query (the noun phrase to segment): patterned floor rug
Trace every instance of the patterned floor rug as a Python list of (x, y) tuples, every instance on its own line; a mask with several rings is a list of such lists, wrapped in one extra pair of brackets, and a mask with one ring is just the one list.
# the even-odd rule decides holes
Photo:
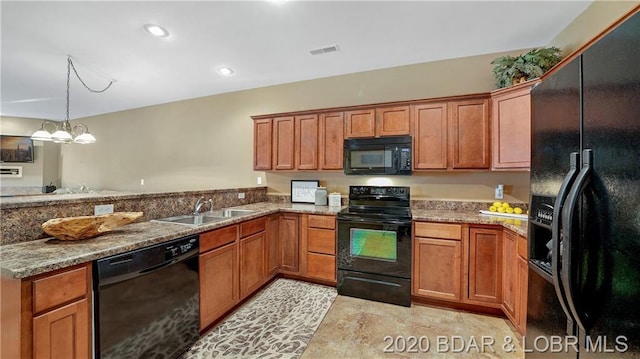
[(224, 321), (207, 333), (186, 353), (180, 358), (185, 359), (222, 358), (299, 358), (322, 321), (337, 295), (335, 288), (286, 279), (277, 279)]

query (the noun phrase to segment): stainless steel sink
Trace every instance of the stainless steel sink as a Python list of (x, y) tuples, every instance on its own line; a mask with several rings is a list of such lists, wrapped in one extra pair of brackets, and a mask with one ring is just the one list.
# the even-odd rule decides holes
[(226, 218), (239, 216), (249, 214), (254, 212), (253, 210), (233, 209), (223, 209), (225, 210), (220, 210), (206, 213), (205, 215), (207, 216), (218, 217)]
[(172, 223), (193, 226), (198, 226), (219, 221), (224, 220), (224, 217), (217, 217), (206, 215), (183, 215), (179, 216), (158, 219), (150, 220), (153, 222)]
[(196, 215), (184, 215), (165, 218), (151, 220), (152, 222), (171, 223), (193, 226), (198, 226), (221, 221), (228, 218), (240, 216), (255, 212), (253, 210), (233, 209), (224, 209), (219, 211), (207, 212)]

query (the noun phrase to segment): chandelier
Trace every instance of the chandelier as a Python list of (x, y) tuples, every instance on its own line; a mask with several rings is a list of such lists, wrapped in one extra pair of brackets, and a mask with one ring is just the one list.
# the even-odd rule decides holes
[[(58, 124), (48, 121), (43, 122), (40, 129), (34, 132), (31, 137), (33, 140), (46, 141), (52, 141), (58, 143), (75, 143), (84, 144), (95, 143), (96, 139), (89, 131), (87, 125), (81, 124), (71, 126), (69, 121), (70, 93), (70, 77), (71, 69), (73, 69), (74, 73), (87, 90), (94, 93), (101, 93), (106, 91), (112, 85), (113, 81), (110, 81), (108, 85), (102, 90), (93, 90), (86, 85), (77, 72), (70, 57), (68, 57), (67, 66), (66, 101), (66, 116), (64, 121)], [(46, 129), (47, 126), (51, 126), (51, 130)]]

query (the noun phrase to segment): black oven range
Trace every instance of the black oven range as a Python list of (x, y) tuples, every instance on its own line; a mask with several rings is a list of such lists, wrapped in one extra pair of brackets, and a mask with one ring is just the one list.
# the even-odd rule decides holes
[(410, 187), (393, 186), (349, 186), (349, 206), (337, 214), (338, 228), (338, 246), (337, 263), (338, 269), (337, 288), (338, 294), (405, 306), (411, 306), (411, 265), (412, 255), (411, 232)]

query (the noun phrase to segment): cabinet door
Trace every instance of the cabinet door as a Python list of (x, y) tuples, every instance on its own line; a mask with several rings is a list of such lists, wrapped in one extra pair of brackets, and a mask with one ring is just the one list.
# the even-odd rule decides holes
[(518, 257), (517, 260), (518, 289), (516, 312), (516, 320), (517, 322), (516, 326), (519, 330), (520, 333), (524, 335), (526, 331), (527, 307), (528, 283), (528, 263), (526, 258)]
[(450, 102), (449, 105), (451, 123), (452, 169), (488, 169), (490, 164), (490, 159), (489, 146), (490, 142), (489, 127), (489, 102), (485, 99), (470, 100)]
[(475, 228), (471, 227), (469, 234), (468, 300), (489, 303), (501, 304), (502, 288), (502, 247), (501, 230), (482, 228)]
[(512, 320), (516, 320), (516, 326), (517, 324), (517, 318), (514, 317), (517, 309), (518, 283), (518, 272), (513, 270), (516, 266), (517, 262), (517, 238), (515, 234), (506, 230), (503, 233), (503, 263), (504, 267), (503, 276), (503, 308), (506, 313)]
[(90, 342), (91, 344), (88, 300), (85, 298), (33, 318), (33, 339), (34, 347), (33, 357), (39, 359), (51, 359), (64, 358), (77, 359), (90, 358)]
[(461, 286), (462, 246), (460, 240), (450, 240), (416, 237), (414, 243), (414, 263), (413, 286), (413, 294), (425, 297), (455, 301), (461, 301)]
[(344, 112), (338, 112), (336, 113), (326, 113), (320, 115), (320, 141), (319, 148), (320, 152), (319, 161), (320, 161), (319, 168), (322, 170), (343, 170), (343, 152), (344, 130)]
[(394, 107), (376, 108), (376, 136), (385, 136), (406, 135), (410, 135), (410, 115), (409, 106), (396, 106)]
[(238, 257), (237, 242), (232, 243), (200, 255), (199, 260), (200, 300), (200, 326), (201, 330), (205, 328), (238, 303), (239, 299), (238, 284)]
[(448, 115), (446, 103), (432, 103), (434, 104), (415, 105), (413, 109), (414, 128), (413, 135), (414, 144), (413, 153), (413, 162), (415, 170), (424, 169), (446, 169), (448, 164)]
[(272, 167), (272, 119), (262, 119), (260, 120), (254, 120), (254, 170), (270, 170)]
[(531, 109), (530, 86), (523, 88), (519, 88), (515, 91), (504, 92), (492, 98), (492, 169), (514, 169), (527, 170), (530, 168), (531, 146)]
[(266, 239), (267, 243), (267, 257), (266, 261), (267, 265), (267, 275), (271, 276), (276, 274), (278, 269), (279, 241), (279, 214), (275, 214), (268, 217), (267, 228), (267, 235)]
[(375, 110), (371, 109), (366, 110), (349, 111), (345, 113), (346, 131), (345, 138), (374, 137), (376, 136), (375, 115)]
[(266, 278), (265, 269), (265, 231), (240, 240), (240, 298), (243, 299), (261, 286), (264, 282)]
[(282, 117), (273, 119), (273, 159), (274, 163), (272, 168), (275, 170), (290, 170), (294, 169), (294, 154), (295, 150), (294, 139), (294, 119), (293, 115), (288, 117)]
[(295, 116), (295, 147), (296, 169), (305, 170), (316, 170), (318, 167), (318, 116), (316, 115)]
[(299, 216), (294, 214), (283, 214), (280, 218), (279, 228), (280, 248), (280, 265), (282, 270), (297, 273), (299, 270), (299, 247), (298, 243), (299, 237)]

